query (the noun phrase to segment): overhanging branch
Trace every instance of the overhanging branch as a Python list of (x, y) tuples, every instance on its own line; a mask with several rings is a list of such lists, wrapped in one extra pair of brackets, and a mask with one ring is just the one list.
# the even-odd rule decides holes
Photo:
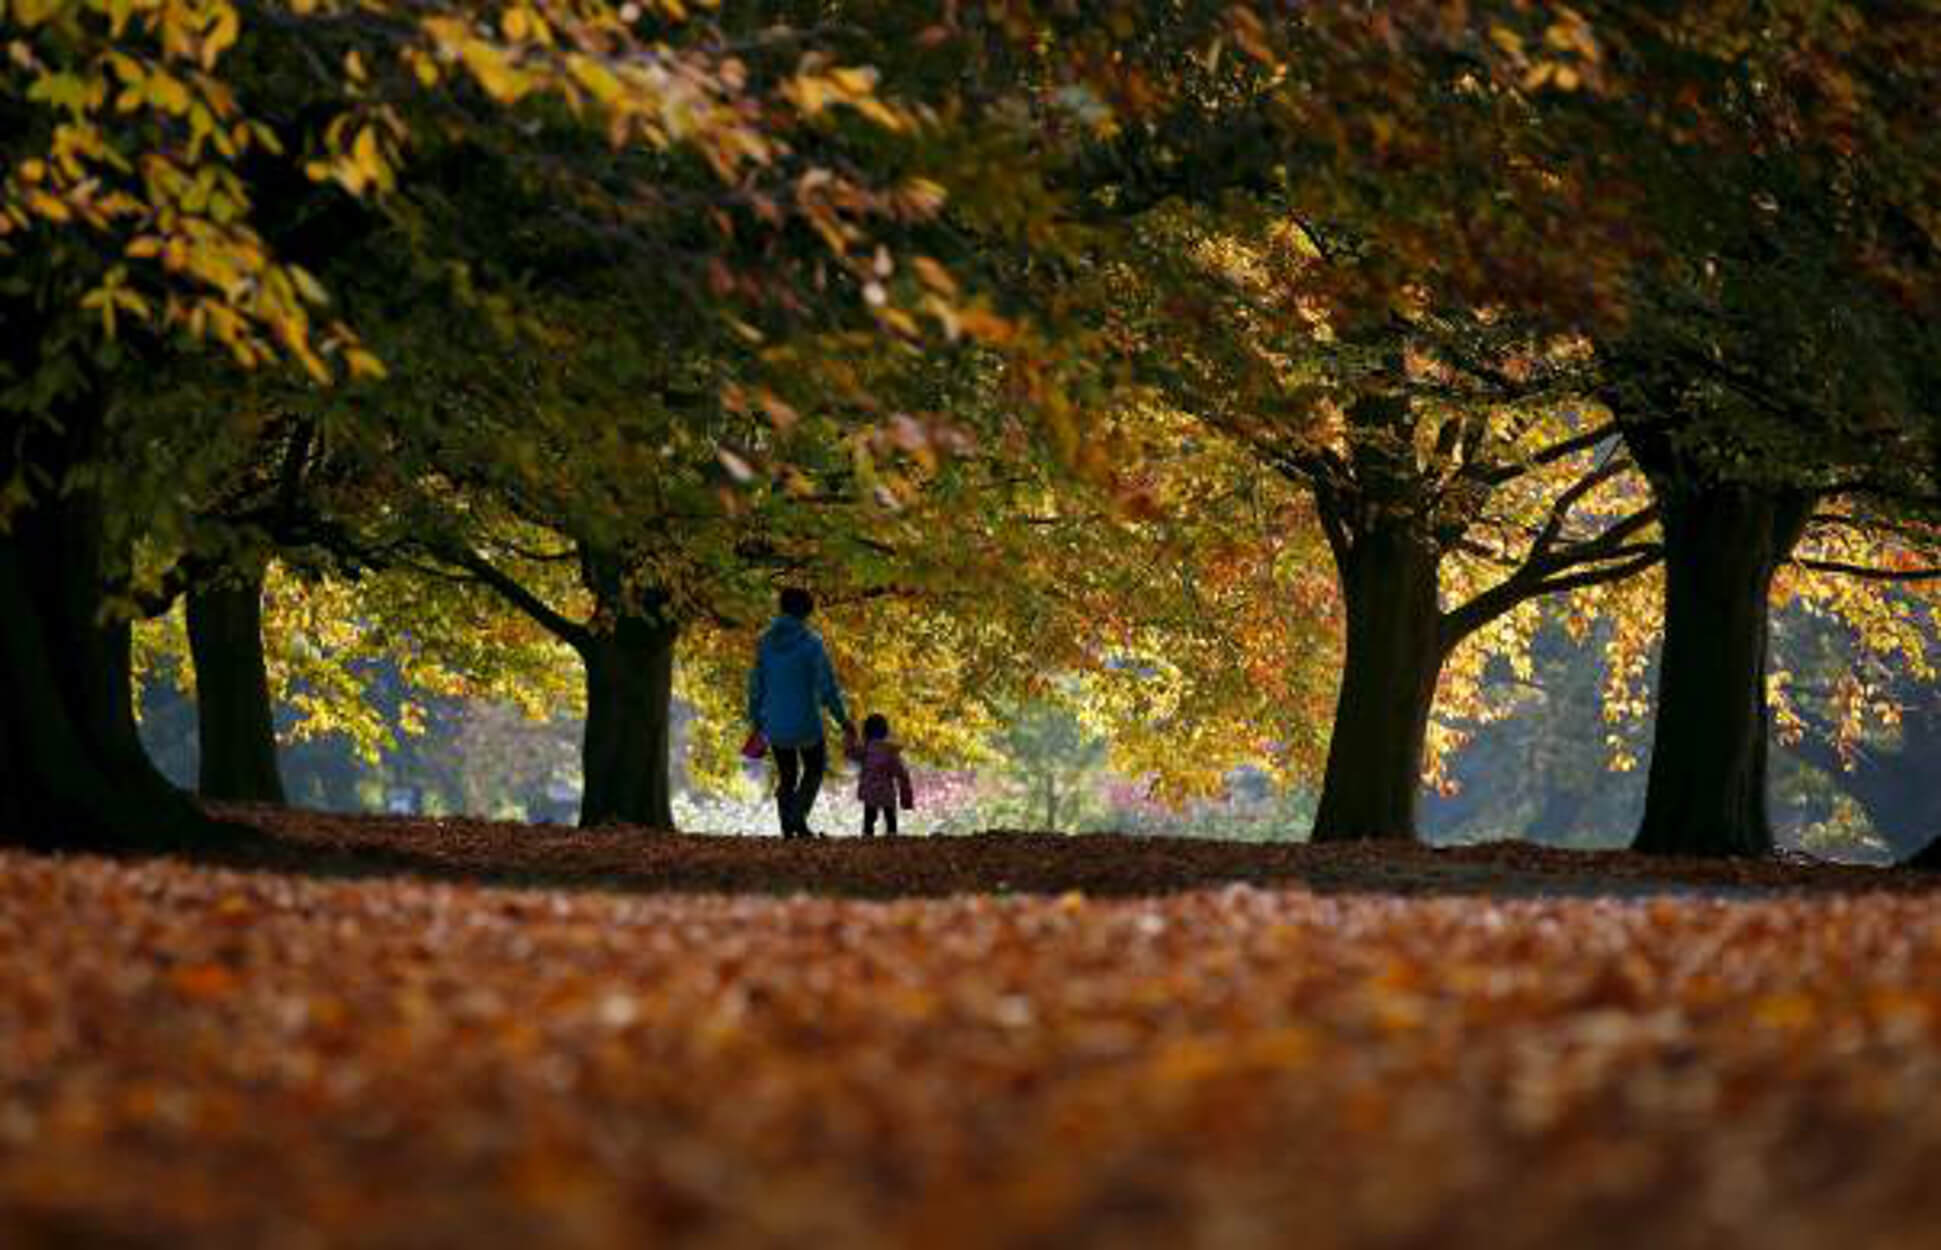
[(1809, 558), (1796, 558), (1792, 563), (1810, 570), (1885, 582), (1917, 582), (1941, 580), (1941, 567), (1926, 566), (1910, 569), (1885, 569), (1855, 564), (1843, 561)]

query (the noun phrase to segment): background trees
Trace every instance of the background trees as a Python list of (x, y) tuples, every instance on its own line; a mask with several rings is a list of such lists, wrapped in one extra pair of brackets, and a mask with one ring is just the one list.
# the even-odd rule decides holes
[[(1503, 5), (1452, 13), (1404, 8), (1388, 22), (1358, 22), (1343, 14), (1262, 24), (1260, 59), (1282, 70), (1272, 110), (1290, 151), (1302, 145), (1318, 159), (1289, 169), (1298, 202), (1381, 223), (1388, 261), (1351, 288), (1350, 300), (1391, 302), (1411, 287), (1523, 311), (1588, 337), (1604, 377), (1600, 392), (1653, 491), (1666, 546), (1667, 590), (1655, 749), (1638, 847), (1658, 851), (1755, 854), (1770, 847), (1766, 794), (1766, 596), (1821, 500), (1856, 493), (1919, 508), (1929, 500), (1932, 347), (1925, 324), (1902, 331), (1892, 323), (1932, 304), (1937, 270), (1925, 204), (1937, 169), (1933, 140), (1902, 119), (1933, 102), (1933, 82), (1917, 61), (1934, 32), (1910, 9), (1862, 22), (1813, 5), (1778, 6), (1755, 17), (1730, 6), (1591, 6), (1572, 10)], [(1340, 110), (1355, 98), (1369, 105), (1359, 119)]]
[[(523, 310), (424, 230), (439, 187), (435, 167), (493, 154), (613, 240), (632, 235), (662, 261), (657, 277), (671, 287), (736, 283), (721, 260), (665, 233), (664, 199), (695, 193), (708, 238), (732, 240), (797, 224), (821, 249), (817, 264), (797, 267), (757, 246), (771, 273), (855, 289), (874, 271), (859, 219), (929, 211), (930, 193), (873, 188), (802, 158), (795, 142), (844, 110), (890, 129), (907, 123), (872, 94), (872, 74), (814, 57), (767, 64), (675, 11), (558, 4), (511, 5), (490, 25), (468, 8), (196, 3), (162, 0), (125, 6), (76, 2), (8, 6), (7, 177), (0, 213), (8, 259), (6, 404), (18, 431), (0, 457), (10, 510), (0, 563), (10, 698), (0, 749), (9, 817), (22, 826), (118, 840), (168, 836), (201, 823), (153, 774), (135, 748), (126, 690), (126, 624), (111, 619), (110, 588), (129, 579), (136, 539), (178, 534), (194, 516), (150, 462), (181, 464), (274, 416), (272, 407), (227, 395), (198, 409), (145, 402), (143, 372), (185, 350), (219, 350), (244, 369), (299, 370), (316, 386), (385, 372), (346, 321), (317, 321), (330, 292), (296, 257), (317, 246), (354, 271), (370, 253), (337, 254), (380, 222), (460, 301), (490, 319), (515, 323)], [(414, 434), (422, 445), (468, 426), (464, 405), (366, 406), (333, 402), (333, 425), (352, 436)], [(622, 186), (561, 172), (551, 158), (568, 142), (610, 153)], [(420, 156), (433, 164), (429, 200), (403, 194), (406, 166)], [(800, 299), (786, 281), (759, 289), (772, 308)], [(381, 320), (409, 312), (374, 298), (364, 310)]]
[[(1539, 597), (1598, 588), (1563, 611), (1580, 634), (1608, 627), (1624, 679), (1641, 670), (1651, 584), (1608, 585), (1666, 560), (1656, 723), (1639, 847), (1749, 855), (1769, 849), (1770, 601), (1791, 594), (1863, 623), (1887, 586), (1926, 576), (1936, 490), (1935, 188), (1933, 31), (1910, 9), (1853, 21), (1819, 5), (1446, 5), (1052, 6), (764, 5), (690, 16), (679, 6), (525, 3), (500, 6), (44, 0), (3, 6), (5, 442), (0, 448), (4, 815), (21, 828), (139, 842), (202, 826), (139, 752), (130, 706), (128, 618), (186, 595), (204, 716), (204, 793), (274, 800), (275, 647), (261, 648), (265, 594), (355, 597), (398, 645), (467, 649), (423, 611), (498, 632), (480, 590), (526, 620), (520, 652), (581, 661), (583, 822), (672, 823), (667, 754), (676, 685), (696, 696), (696, 740), (720, 768), (746, 648), (778, 581), (814, 580), (853, 683), (919, 750), (976, 752), (998, 714), (1057, 688), (1075, 691), (1121, 767), (1170, 797), (1210, 793), (1242, 761), (1318, 789), (1315, 837), (1413, 837), (1420, 783), (1480, 712), (1491, 662), (1528, 670)], [(1899, 707), (1884, 678), (1865, 699), (1820, 692), (1777, 705), (1782, 734), (1852, 755), (1862, 735), (1823, 732), (1831, 709)], [(1819, 591), (1794, 566), (1871, 576), (1873, 590)], [(505, 671), (479, 647), (455, 669)]]

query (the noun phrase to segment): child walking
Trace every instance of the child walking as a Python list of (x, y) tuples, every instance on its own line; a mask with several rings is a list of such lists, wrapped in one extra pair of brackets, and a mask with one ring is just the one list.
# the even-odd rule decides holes
[(849, 736), (845, 744), (847, 758), (861, 766), (857, 796), (864, 806), (863, 837), (873, 836), (879, 812), (883, 820), (885, 836), (897, 835), (897, 806), (907, 811), (914, 809), (914, 796), (910, 776), (900, 757), (900, 747), (889, 738), (889, 723), (885, 716), (873, 713), (865, 721), (862, 741)]

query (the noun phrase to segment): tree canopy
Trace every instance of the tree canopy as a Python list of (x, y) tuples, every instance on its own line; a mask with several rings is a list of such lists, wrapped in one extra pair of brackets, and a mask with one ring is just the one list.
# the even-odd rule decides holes
[(997, 708), (1073, 703), (1122, 769), (1170, 798), (1213, 792), (1240, 762), (1317, 792), (1316, 838), (1414, 838), (1419, 793), (1479, 714), (1491, 665), (1526, 671), (1544, 619), (1606, 639), (1620, 715), (1656, 646), (1655, 727), (1639, 847), (1718, 855), (1768, 851), (1768, 739), (1857, 742), (1902, 706), (1888, 675), (1794, 696), (1769, 663), (1771, 602), (1800, 601), (1920, 677), (1941, 468), (1937, 133), (1939, 35), (1922, 5), (1391, 4), (852, 5), (274, 0), (0, 0), (0, 308), (7, 334), (0, 374), (0, 618), (7, 620), (0, 816), (32, 838), (118, 842), (213, 835), (140, 755), (129, 702), (130, 622), (186, 596), (209, 795), (277, 799), (269, 701), (299, 674), (316, 722), (375, 735), (351, 657), (385, 653), (433, 690), (519, 691), (534, 711), (584, 713), (582, 821), (669, 827), (670, 706), (679, 690), (696, 705), (695, 772), (724, 773), (740, 733), (739, 674), (778, 585), (815, 584), (841, 668), (914, 748), (942, 761), (987, 751)]

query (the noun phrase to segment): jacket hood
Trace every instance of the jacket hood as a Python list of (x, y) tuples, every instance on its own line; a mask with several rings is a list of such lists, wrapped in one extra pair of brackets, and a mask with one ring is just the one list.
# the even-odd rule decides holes
[(792, 616), (785, 615), (775, 618), (763, 635), (759, 645), (762, 653), (778, 657), (786, 655), (811, 643), (814, 635), (805, 622)]

